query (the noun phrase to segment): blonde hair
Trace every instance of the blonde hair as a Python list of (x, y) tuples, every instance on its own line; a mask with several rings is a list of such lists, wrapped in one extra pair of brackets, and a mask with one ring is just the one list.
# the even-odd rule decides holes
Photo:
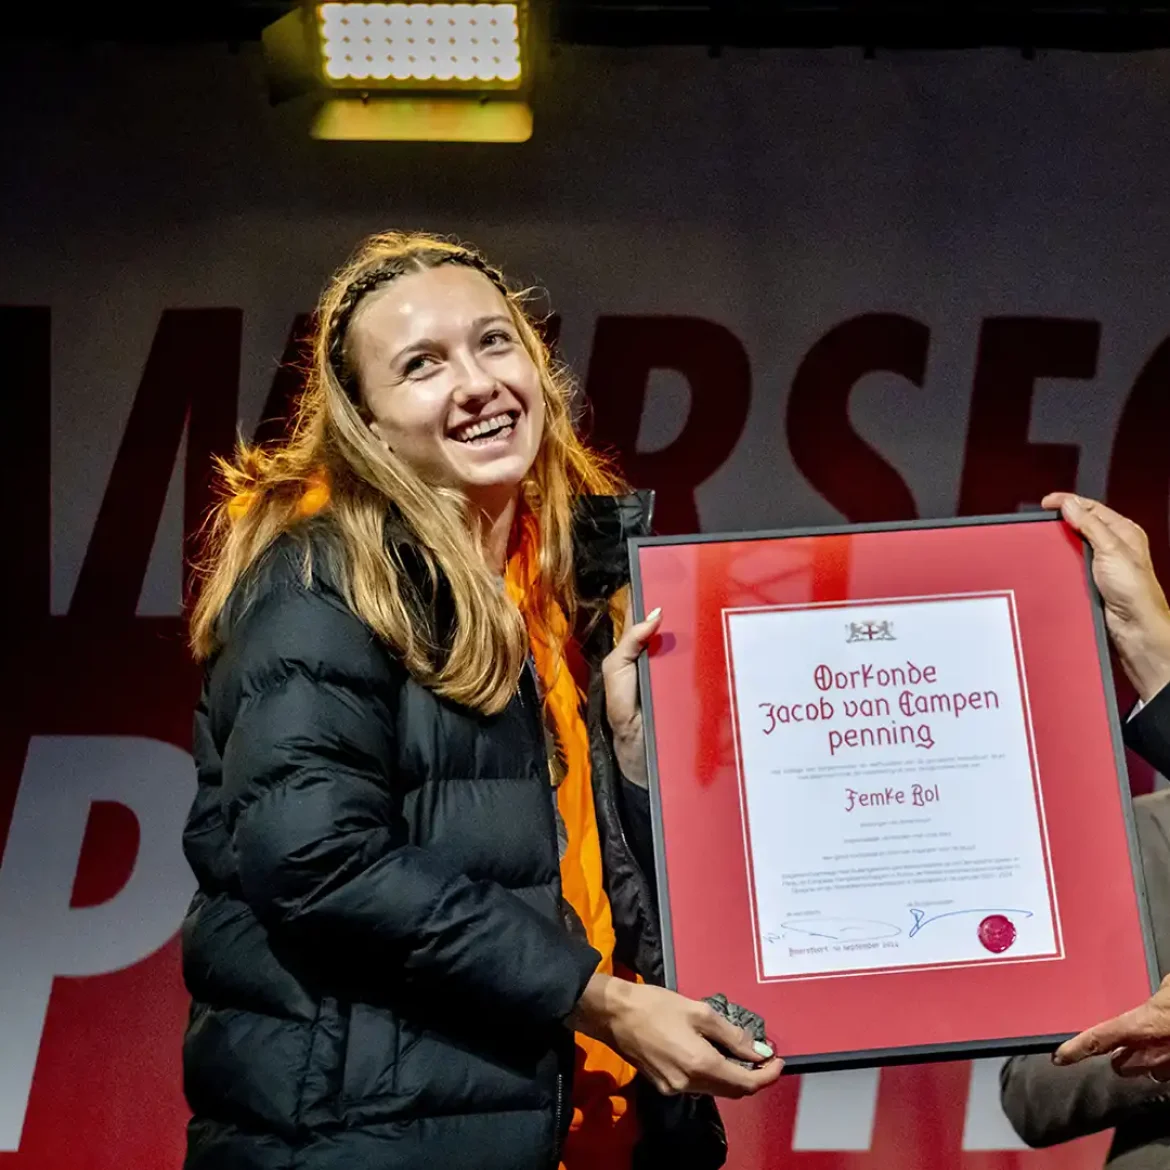
[[(539, 592), (548, 604), (558, 604), (572, 624), (579, 608), (573, 573), (572, 518), (578, 496), (620, 490), (621, 484), (603, 459), (584, 445), (574, 428), (571, 379), (553, 361), (519, 293), (472, 249), (426, 234), (386, 233), (368, 237), (328, 284), (320, 299), (306, 384), (287, 440), (267, 448), (240, 442), (233, 460), (217, 463), (222, 497), (210, 518), (191, 623), (191, 646), (199, 659), (219, 648), (219, 617), (242, 576), (278, 537), (305, 524), (305, 513), (321, 507), (339, 555), (330, 557), (338, 585), (350, 608), (399, 654), (411, 674), (438, 694), (487, 714), (501, 711), (512, 696), (528, 650), (524, 622), (486, 562), (463, 494), (426, 483), (410, 466), (380, 445), (370, 431), (345, 346), (347, 326), (363, 296), (402, 275), (455, 263), (481, 272), (504, 296), (521, 342), (537, 366), (545, 407), (544, 433), (533, 465), (521, 488), (522, 502), (539, 524)], [(422, 562), (424, 593), (409, 577), (393, 542), (386, 542), (386, 520), (392, 511), (411, 534)], [(436, 628), (433, 600), (440, 581), (445, 582), (454, 610), (453, 629), (445, 640)], [(305, 543), (305, 576), (310, 581), (314, 568)]]

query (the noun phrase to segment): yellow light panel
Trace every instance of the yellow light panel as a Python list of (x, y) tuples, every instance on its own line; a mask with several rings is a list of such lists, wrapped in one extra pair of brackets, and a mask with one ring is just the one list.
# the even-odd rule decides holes
[(325, 3), (317, 7), (324, 74), (334, 84), (352, 81), (465, 83), (514, 84), (521, 80), (520, 20), (517, 3)]
[(380, 141), (519, 143), (527, 141), (533, 132), (533, 114), (527, 102), (510, 99), (481, 100), (475, 96), (406, 96), (394, 94), (365, 101), (355, 98), (332, 98), (323, 103), (312, 124), (311, 133), (314, 138), (327, 140)]

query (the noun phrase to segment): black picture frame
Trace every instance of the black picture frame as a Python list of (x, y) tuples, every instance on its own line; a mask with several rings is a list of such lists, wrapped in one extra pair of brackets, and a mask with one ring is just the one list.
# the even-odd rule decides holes
[[(636, 621), (644, 620), (646, 611), (639, 557), (640, 549), (653, 547), (791, 539), (795, 538), (1061, 521), (1060, 512), (1044, 510), (995, 515), (875, 522), (859, 524), (696, 534), (630, 537), (628, 543), (633, 614)], [(1160, 982), (1154, 947), (1147, 890), (1142, 868), (1115, 688), (1113, 684), (1103, 600), (1092, 575), (1092, 548), (1085, 541), (1083, 563), (1092, 606), (1096, 644), (1135, 892), (1151, 993)], [(900, 1064), (983, 1058), (1052, 1051), (1075, 1033), (1062, 1033), (934, 1045), (868, 1049), (819, 1055), (803, 1054), (786, 1059), (785, 1073), (808, 1073)], [(669, 882), (664, 844), (664, 827), (656, 742), (656, 724), (650, 680), (649, 654), (643, 653), (637, 663), (645, 739), (655, 863), (666, 987), (677, 989)]]

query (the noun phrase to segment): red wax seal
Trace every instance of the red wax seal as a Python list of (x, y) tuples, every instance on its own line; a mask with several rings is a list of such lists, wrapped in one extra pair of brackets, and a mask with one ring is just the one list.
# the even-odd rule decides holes
[(978, 938), (984, 948), (995, 954), (1001, 954), (1012, 946), (1016, 938), (1016, 929), (1011, 921), (1002, 914), (994, 914), (983, 919), (978, 926)]

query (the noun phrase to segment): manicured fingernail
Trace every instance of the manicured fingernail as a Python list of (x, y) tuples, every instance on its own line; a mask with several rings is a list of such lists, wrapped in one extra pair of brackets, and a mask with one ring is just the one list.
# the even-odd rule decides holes
[(774, 1050), (770, 1045), (762, 1041), (753, 1041), (753, 1049), (761, 1058), (769, 1059), (774, 1056)]
[(646, 620), (651, 621), (656, 619), (661, 615), (662, 611), (661, 607), (656, 607), (647, 615)]

